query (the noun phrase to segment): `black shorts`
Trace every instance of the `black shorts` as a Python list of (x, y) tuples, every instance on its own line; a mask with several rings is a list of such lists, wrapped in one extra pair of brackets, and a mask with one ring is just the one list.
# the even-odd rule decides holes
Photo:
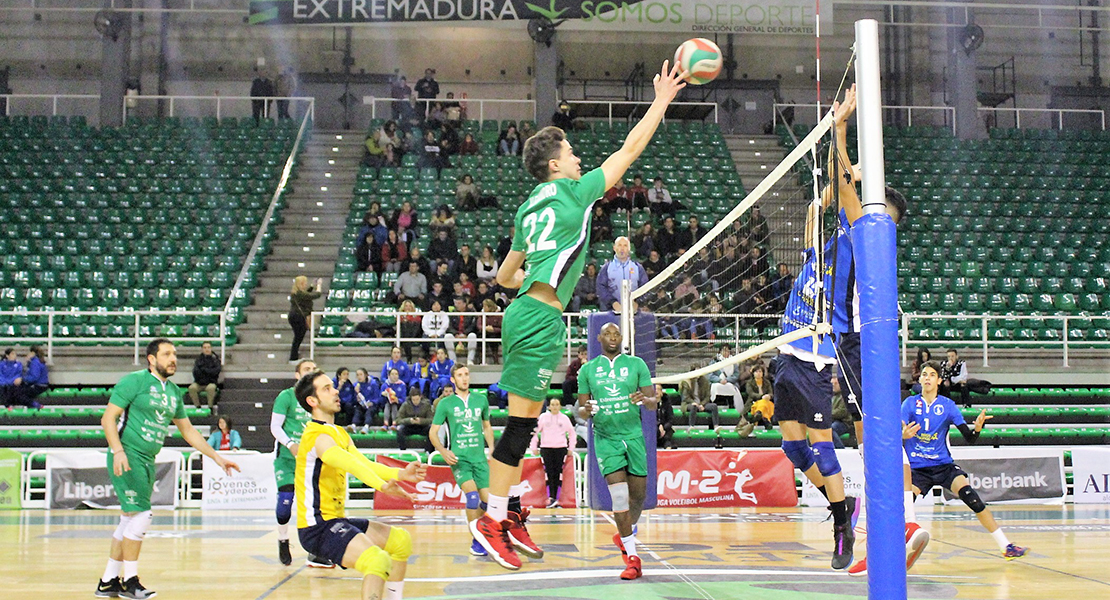
[(848, 407), (854, 419), (858, 420), (862, 419), (863, 395), (863, 389), (861, 384), (862, 374), (860, 347), (860, 332), (845, 332), (838, 335), (836, 340), (838, 355), (838, 378)]
[(339, 518), (326, 521), (319, 524), (298, 530), (299, 539), (304, 550), (310, 554), (328, 559), (337, 565), (341, 565), (347, 547), (352, 539), (358, 535), (367, 531), (369, 524), (368, 519), (354, 518)]
[(796, 421), (814, 429), (830, 429), (832, 424), (832, 398), (831, 369), (827, 368), (818, 371), (811, 362), (804, 361), (792, 355), (780, 355), (780, 362), (775, 377), (774, 386), (775, 416), (780, 423), (784, 421)]
[(919, 489), (922, 495), (926, 495), (933, 486), (939, 486), (947, 490), (951, 490), (952, 483), (958, 477), (967, 475), (955, 462), (942, 465), (911, 469), (911, 483)]

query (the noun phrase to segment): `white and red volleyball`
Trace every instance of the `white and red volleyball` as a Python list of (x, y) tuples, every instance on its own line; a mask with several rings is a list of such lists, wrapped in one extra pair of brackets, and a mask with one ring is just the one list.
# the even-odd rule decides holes
[(723, 57), (720, 49), (713, 41), (703, 38), (692, 38), (681, 44), (675, 52), (674, 61), (681, 69), (689, 72), (686, 81), (693, 85), (699, 85), (711, 82), (719, 75), (723, 64)]

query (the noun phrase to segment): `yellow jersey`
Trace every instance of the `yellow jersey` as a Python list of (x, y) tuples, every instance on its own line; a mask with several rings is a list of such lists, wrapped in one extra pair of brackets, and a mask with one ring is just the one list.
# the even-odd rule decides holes
[(347, 472), (325, 464), (315, 449), (316, 441), (319, 436), (330, 436), (337, 446), (345, 450), (349, 449), (352, 441), (348, 433), (341, 427), (312, 419), (306, 426), (301, 436), (296, 462), (295, 478), (294, 482), (298, 529), (314, 526), (329, 520), (344, 517), (348, 483)]

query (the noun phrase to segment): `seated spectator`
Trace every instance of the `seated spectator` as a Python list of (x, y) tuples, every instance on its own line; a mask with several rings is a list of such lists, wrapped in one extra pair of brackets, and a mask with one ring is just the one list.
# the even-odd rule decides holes
[(372, 235), (366, 235), (361, 237), (355, 251), (356, 269), (360, 272), (374, 271), (376, 273), (383, 271), (381, 260), (381, 249), (379, 245), (375, 243)]
[(703, 247), (698, 252), (693, 261), (686, 264), (690, 265), (690, 270), (694, 275), (694, 279), (695, 285), (704, 290), (711, 290), (715, 292), (719, 289), (720, 284), (717, 278), (717, 267), (720, 263), (710, 253), (708, 248)]
[(435, 262), (435, 271), (429, 279), (429, 283), (434, 286), (438, 282), (446, 290), (453, 290), (453, 285), (455, 281), (454, 276), (449, 267), (449, 264), (444, 260), (439, 260)]
[(557, 110), (552, 116), (552, 125), (564, 130), (564, 132), (569, 132), (576, 129), (581, 129), (586, 127), (585, 121), (578, 117), (567, 102), (561, 102)]
[(772, 327), (775, 323), (775, 313), (773, 305), (767, 300), (762, 290), (765, 288), (764, 282), (762, 277), (757, 280), (757, 284), (761, 291), (756, 293), (753, 298), (755, 304), (753, 311), (757, 316), (754, 321), (753, 326), (763, 328)]
[(454, 270), (457, 275), (466, 274), (471, 282), (476, 283), (478, 279), (477, 269), (478, 261), (471, 253), (470, 244), (464, 242), (459, 248), (459, 256), (455, 264)]
[(454, 128), (458, 126), (461, 121), (465, 119), (464, 109), (456, 99), (453, 92), (447, 92), (444, 105), (446, 116), (446, 124)]
[(0, 365), (0, 397), (7, 408), (16, 404), (31, 405), (23, 399), (20, 388), (23, 382), (23, 365), (17, 360), (16, 351), (12, 348), (8, 348), (4, 351)]
[(486, 245), (482, 250), (481, 255), (476, 266), (476, 272), (478, 280), (489, 282), (495, 280), (499, 264), (498, 260), (495, 256), (493, 250), (490, 246)]
[(411, 202), (406, 201), (402, 203), (401, 207), (394, 211), (390, 221), (390, 226), (398, 231), (403, 228), (404, 230), (409, 231), (416, 235), (419, 227), (418, 214)]
[(633, 183), (629, 188), (629, 195), (632, 201), (635, 210), (642, 209), (647, 209), (649, 205), (647, 197), (648, 190), (643, 184), (643, 176), (638, 174), (633, 177)]
[(449, 358), (453, 361), (458, 362), (457, 353), (462, 346), (462, 339), (466, 338), (467, 365), (473, 365), (477, 348), (477, 319), (473, 316), (466, 316), (458, 313), (469, 312), (464, 298), (454, 298), (454, 314), (450, 315), (447, 333), (443, 336)]
[(610, 189), (606, 191), (599, 204), (603, 206), (607, 214), (618, 210), (626, 210), (630, 211), (632, 207), (630, 188), (626, 187), (621, 177)]
[(643, 269), (649, 280), (653, 278), (667, 266), (663, 262), (659, 252), (654, 249), (650, 251), (648, 260), (642, 263)]
[(634, 251), (636, 256), (642, 260), (648, 257), (655, 248), (654, 233), (654, 228), (651, 222), (646, 222), (631, 236), (631, 246)]
[(237, 451), (242, 449), (241, 435), (233, 428), (231, 418), (222, 415), (218, 420), (216, 429), (212, 431), (208, 439), (208, 443), (214, 450), (221, 451)]
[(523, 121), (520, 126), (519, 135), (520, 139), (525, 142), (532, 137), (537, 133), (533, 124), (529, 121)]
[(435, 102), (430, 105), (426, 121), (426, 125), (431, 128), (440, 128), (446, 122), (447, 118), (446, 110), (442, 102)]
[(380, 246), (380, 265), (382, 272), (388, 272), (395, 273), (400, 272), (402, 266), (402, 262), (408, 258), (407, 246), (404, 242), (399, 240), (396, 231), (390, 229), (386, 242)]
[(216, 407), (216, 399), (218, 391), (218, 381), (222, 370), (222, 366), (219, 356), (215, 355), (211, 343), (205, 340), (201, 347), (201, 353), (195, 361), (192, 373), (194, 381), (188, 386), (187, 390), (194, 407), (201, 408), (199, 392), (203, 390), (206, 396), (208, 408), (214, 411), (219, 411)]
[(400, 371), (396, 368), (389, 369), (387, 378), (381, 387), (381, 392), (383, 412), (383, 430), (396, 430), (398, 423), (398, 414), (400, 407), (406, 400), (408, 387), (407, 383), (401, 379)]
[(422, 349), (422, 354), (427, 354), (429, 346), (426, 342), (410, 341), (405, 340), (423, 339), (422, 324), (422, 317), (417, 311), (415, 302), (409, 298), (400, 303), (399, 310), (400, 314), (400, 335), (403, 339), (400, 344), (407, 362), (411, 363), (413, 359), (412, 349), (419, 345)]
[(400, 407), (397, 417), (397, 437), (399, 449), (407, 450), (407, 436), (413, 435), (422, 436), (424, 451), (429, 453), (434, 450), (428, 436), (434, 414), (431, 402), (425, 402), (418, 387), (413, 386), (409, 390), (407, 398)]
[(678, 240), (678, 231), (675, 230), (675, 222), (673, 216), (668, 215), (663, 218), (663, 226), (661, 230), (654, 235), (654, 247), (658, 250), (661, 257), (665, 260), (670, 260), (677, 254), (679, 249)]
[[(762, 249), (758, 246), (753, 246), (749, 253), (750, 272), (754, 278), (765, 277), (768, 275), (769, 267), (766, 257), (763, 256)], [(760, 289), (770, 302), (774, 296), (766, 293), (772, 290), (763, 291), (762, 285)]]
[(342, 411), (348, 418), (348, 423), (346, 427), (348, 431), (354, 431), (355, 426), (350, 419), (354, 414), (357, 403), (354, 383), (350, 379), (349, 369), (345, 367), (341, 367), (336, 371), (336, 375), (332, 382), (338, 394)]
[(465, 173), (460, 177), (456, 186), (456, 190), (455, 194), (456, 200), (455, 208), (459, 211), (473, 211), (478, 209), (479, 190), (470, 173)]
[(591, 262), (587, 264), (585, 272), (576, 285), (569, 306), (570, 312), (579, 312), (583, 305), (591, 306), (598, 305), (599, 300), (597, 284), (598, 274), (598, 270), (595, 264)]
[(451, 123), (444, 123), (440, 140), (441, 154), (449, 161), (451, 157), (457, 154), (461, 143), (456, 127)]
[(357, 428), (359, 432), (365, 434), (369, 433), (369, 428), (380, 407), (376, 402), (380, 397), (380, 382), (375, 378), (371, 377), (366, 369), (360, 367), (356, 372), (356, 379), (354, 383), (355, 395), (355, 400), (353, 413), (348, 415), (349, 422)]
[(476, 294), (476, 288), (473, 282), (467, 273), (464, 272), (457, 275), (458, 279), (455, 285), (459, 287), (459, 291), (455, 296), (462, 296), (468, 298), (473, 298)]
[(370, 235), (377, 244), (384, 243), (388, 236), (388, 226), (386, 216), (381, 210), (380, 202), (374, 201), (363, 215), (362, 223), (358, 234), (360, 238)]
[[(725, 406), (732, 405), (738, 412), (743, 410), (743, 399), (739, 386), (739, 365), (729, 363), (708, 376), (711, 383), (711, 396), (716, 404), (724, 402)], [(731, 356), (731, 347), (728, 343), (720, 345), (718, 354), (716, 358), (718, 362), (728, 360)]]
[[(484, 325), (480, 325), (483, 331), (484, 348), (489, 351), (491, 364), (500, 364), (500, 354), (501, 344), (500, 339), (502, 332), (503, 317), (500, 312), (500, 308), (494, 300), (490, 298), (485, 298), (481, 303), (483, 313), (491, 313), (481, 317)], [(484, 350), (483, 355), (484, 361), (486, 355)]]
[(570, 406), (572, 402), (577, 402), (578, 386), (578, 375), (581, 368), (588, 360), (588, 350), (586, 346), (580, 346), (577, 350), (575, 359), (569, 362), (565, 374), (564, 380), (562, 386), (562, 396), (564, 403)]
[(759, 246), (765, 246), (769, 238), (769, 229), (766, 218), (761, 214), (759, 205), (754, 205), (752, 209), (746, 224), (747, 233), (753, 244)]
[(959, 391), (961, 398), (961, 403), (966, 407), (971, 407), (970, 392), (968, 385), (968, 371), (965, 362), (959, 358), (957, 350), (949, 349), (946, 354), (948, 359), (941, 366), (939, 394), (954, 400), (951, 395)]
[(380, 381), (385, 382), (388, 378), (389, 370), (394, 369), (398, 370), (401, 381), (407, 383), (412, 379), (412, 370), (410, 364), (402, 359), (402, 352), (400, 347), (396, 346), (391, 349), (390, 359), (385, 362), (380, 373)]
[(683, 275), (680, 284), (674, 288), (674, 299), (678, 307), (691, 302), (698, 297), (698, 291), (690, 275)]
[(921, 394), (920, 378), (921, 374), (921, 368), (923, 364), (931, 359), (931, 352), (926, 348), (918, 348), (915, 359), (911, 365), (911, 370), (910, 387), (914, 394)]
[(402, 271), (407, 271), (409, 267), (409, 263), (412, 262), (417, 264), (419, 272), (430, 278), (434, 273), (431, 263), (427, 259), (419, 247), (416, 246), (411, 249), (407, 260), (403, 260), (401, 267)]
[(456, 241), (448, 235), (448, 231), (441, 229), (431, 241), (429, 245), (428, 252), (429, 260), (436, 261), (444, 261), (444, 263), (449, 269), (453, 269), (454, 263), (458, 257), (458, 250)]
[(441, 307), (446, 306), (451, 306), (453, 302), (453, 297), (451, 292), (446, 289), (442, 282), (438, 281), (432, 284), (432, 288), (425, 303), (429, 308), (433, 302), (438, 302)]
[(385, 122), (376, 134), (376, 143), (383, 151), (385, 166), (399, 166), (404, 153), (402, 140), (398, 134), (396, 122), (390, 120)]
[(432, 359), (429, 354), (424, 354), (417, 357), (416, 363), (411, 364), (412, 374), (408, 382), (410, 388), (415, 387), (420, 390), (422, 394), (426, 394), (431, 378), (430, 366)]
[(429, 397), (435, 398), (439, 398), (439, 392), (445, 385), (449, 385), (451, 381), (451, 372), (455, 363), (449, 359), (445, 348), (439, 347), (436, 351), (435, 357), (429, 364), (429, 378), (428, 393)]
[(661, 399), (657, 409), (657, 449), (674, 449), (677, 447), (673, 441), (674, 432), (673, 423), (673, 408), (674, 404), (670, 394), (664, 392), (661, 385), (656, 384), (656, 397)]
[(648, 190), (647, 196), (650, 209), (653, 214), (659, 215), (668, 214), (673, 216), (678, 208), (685, 208), (675, 202), (669, 190), (665, 187), (662, 177), (656, 177), (652, 188)]
[(429, 222), (429, 230), (432, 236), (437, 236), (440, 231), (445, 231), (450, 239), (455, 240), (457, 227), (456, 220), (451, 211), (446, 205), (442, 205), (436, 209), (435, 214)]
[(750, 367), (751, 378), (745, 383), (744, 394), (744, 406), (737, 429), (745, 437), (750, 434), (752, 429), (760, 424), (769, 429), (771, 426), (774, 413), (773, 394), (773, 384), (767, 376), (767, 370), (760, 361)]
[(697, 216), (690, 216), (688, 220), (688, 227), (677, 233), (677, 244), (680, 249), (689, 249), (706, 234), (707, 230), (700, 226)]
[(471, 301), (476, 305), (480, 305), (484, 304), (484, 301), (488, 299), (494, 302), (496, 296), (494, 292), (486, 281), (478, 280), (476, 288), (476, 292)]
[(431, 168), (439, 170), (445, 167), (450, 167), (450, 163), (442, 153), (442, 149), (439, 143), (436, 139), (433, 131), (429, 129), (424, 132), (423, 138), (418, 148), (419, 153), (416, 166), (419, 168)]
[(705, 311), (705, 306), (703, 298), (699, 297), (693, 301), (690, 307), (691, 314), (688, 320), (688, 331), (689, 339), (694, 340), (700, 339), (711, 340), (715, 338), (711, 318), (704, 315)]
[(497, 155), (514, 156), (520, 155), (522, 150), (522, 143), (517, 133), (516, 125), (509, 125), (506, 129), (501, 132), (498, 140)]
[(401, 274), (393, 284), (392, 297), (387, 299), (392, 303), (400, 303), (410, 299), (416, 304), (423, 304), (428, 293), (428, 285), (427, 278), (418, 269), (417, 263), (410, 261), (407, 272)]
[(776, 312), (781, 312), (785, 310), (786, 301), (793, 286), (794, 277), (790, 271), (789, 266), (785, 263), (779, 263), (777, 266), (777, 272), (775, 276), (771, 281), (771, 294)]
[(511, 249), (514, 235), (515, 237), (515, 224), (514, 226), (510, 226), (508, 234), (504, 236), (499, 240), (496, 252), (496, 257), (499, 262), (504, 262), (504, 261)]
[(601, 242), (606, 242), (612, 239), (612, 232), (613, 228), (611, 220), (608, 214), (603, 207), (599, 205), (595, 205), (593, 210), (592, 219), (592, 225), (590, 243), (593, 244)]
[[(751, 315), (755, 313), (756, 307), (756, 292), (752, 287), (750, 278), (745, 277), (741, 279), (740, 289), (733, 295), (733, 300), (736, 312), (742, 315)], [(750, 326), (755, 322), (755, 317), (745, 316), (740, 318), (741, 325)]]
[(466, 133), (460, 145), (458, 155), (478, 155), (480, 151), (480, 148), (472, 133)]
[(423, 315), (422, 322), (422, 327), (423, 337), (431, 340), (435, 347), (440, 347), (448, 326), (448, 315), (442, 308), (442, 303), (438, 300), (433, 300), (430, 306), (430, 310)]
[[(711, 422), (710, 430), (716, 430), (719, 425), (718, 406), (712, 401), (711, 386), (708, 377), (703, 375), (680, 382), (680, 392), (682, 400), (682, 409), (687, 415), (689, 427), (695, 426), (698, 413), (704, 412), (708, 414)], [(689, 367), (691, 371), (701, 368), (697, 364), (693, 364)]]
[(42, 406), (35, 399), (49, 388), (48, 366), (42, 360), (42, 351), (39, 345), (31, 345), (28, 352), (28, 359), (20, 393), (23, 400), (33, 408), (39, 408)]
[(378, 132), (374, 131), (367, 133), (364, 142), (364, 152), (362, 162), (365, 166), (373, 168), (379, 168), (387, 165), (387, 156), (384, 148), (381, 147), (378, 142)]

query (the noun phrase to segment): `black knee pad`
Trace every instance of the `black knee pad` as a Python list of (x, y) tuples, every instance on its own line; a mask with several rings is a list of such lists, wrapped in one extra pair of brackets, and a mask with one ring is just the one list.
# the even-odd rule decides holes
[(525, 456), (538, 421), (539, 419), (510, 416), (500, 439), (496, 445), (492, 453), (493, 458), (507, 465), (515, 467), (519, 465), (521, 459)]
[(977, 492), (969, 486), (966, 486), (960, 490), (959, 497), (976, 515), (986, 509), (986, 505), (981, 499)]

